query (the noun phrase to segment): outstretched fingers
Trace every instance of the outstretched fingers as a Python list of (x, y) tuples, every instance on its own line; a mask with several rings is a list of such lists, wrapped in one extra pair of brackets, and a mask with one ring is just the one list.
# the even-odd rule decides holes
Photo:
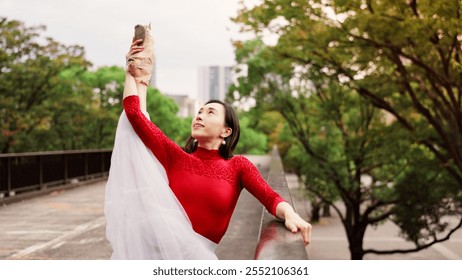
[(141, 44), (143, 41), (143, 39), (139, 39), (134, 41), (133, 41), (131, 45), (131, 48), (138, 46), (141, 46)]
[(311, 224), (305, 222), (305, 224), (301, 226), (300, 225), (300, 230), (302, 234), (305, 246), (309, 244), (311, 241), (311, 236), (312, 228)]
[(134, 41), (133, 41), (130, 47), (130, 49), (126, 56), (127, 59), (131, 56), (144, 50), (144, 46), (143, 45), (139, 45), (143, 40), (144, 39), (139, 39)]

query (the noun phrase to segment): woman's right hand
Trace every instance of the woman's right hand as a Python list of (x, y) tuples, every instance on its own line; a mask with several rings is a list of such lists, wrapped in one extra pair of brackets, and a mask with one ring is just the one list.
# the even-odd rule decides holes
[(134, 41), (131, 45), (130, 49), (126, 56), (127, 67), (127, 71), (134, 76), (137, 83), (141, 83), (147, 86), (151, 78), (152, 71), (153, 67), (153, 63), (152, 54), (148, 54), (150, 50), (152, 53), (152, 49), (146, 49), (144, 44), (140, 45), (143, 41), (143, 39), (139, 39)]
[(143, 39), (139, 39), (134, 41), (133, 41), (130, 47), (130, 48), (129, 52), (125, 55), (126, 60), (126, 64), (127, 66), (132, 62), (133, 62), (132, 56), (135, 54), (140, 52), (144, 50), (144, 46), (140, 44), (142, 43)]

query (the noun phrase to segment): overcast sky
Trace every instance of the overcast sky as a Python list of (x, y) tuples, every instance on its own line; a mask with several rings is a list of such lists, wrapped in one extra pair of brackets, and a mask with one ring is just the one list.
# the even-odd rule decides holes
[[(234, 54), (230, 39), (239, 38), (237, 26), (229, 19), (235, 15), (239, 6), (239, 0), (74, 0), (0, 0), (0, 16), (22, 21), (28, 26), (44, 25), (48, 28), (45, 34), (66, 45), (76, 44), (85, 47), (87, 59), (97, 66), (124, 66), (124, 56), (128, 49), (133, 35), (133, 27), (139, 23), (145, 24), (151, 22), (155, 44), (155, 54), (157, 61), (157, 86), (163, 93), (188, 94), (195, 97), (197, 93), (197, 67), (205, 65), (234, 65)], [(258, 0), (245, 0), (246, 6), (259, 2)]]

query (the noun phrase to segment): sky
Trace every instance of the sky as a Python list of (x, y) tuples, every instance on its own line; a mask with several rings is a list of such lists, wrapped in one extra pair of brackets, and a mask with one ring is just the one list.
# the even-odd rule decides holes
[[(45, 25), (47, 29), (44, 34), (65, 45), (79, 45), (85, 47), (87, 60), (91, 61), (95, 67), (108, 66), (124, 66), (126, 53), (130, 45), (135, 25), (151, 23), (155, 49), (157, 86), (161, 92), (172, 94), (185, 94), (195, 98), (197, 94), (197, 70), (199, 66), (216, 65), (234, 65), (234, 52), (231, 39), (249, 38), (238, 33), (239, 27), (229, 19), (235, 16), (240, 5), (238, 0), (72, 0), (0, 0), (0, 17), (22, 21), (27, 26)], [(254, 5), (259, 0), (244, 0), (247, 6)]]

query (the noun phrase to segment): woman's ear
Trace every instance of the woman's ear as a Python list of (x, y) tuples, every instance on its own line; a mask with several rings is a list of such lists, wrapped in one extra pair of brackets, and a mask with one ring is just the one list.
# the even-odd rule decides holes
[(225, 130), (224, 131), (220, 136), (223, 138), (229, 137), (232, 133), (232, 129), (228, 127), (227, 127), (223, 129)]

